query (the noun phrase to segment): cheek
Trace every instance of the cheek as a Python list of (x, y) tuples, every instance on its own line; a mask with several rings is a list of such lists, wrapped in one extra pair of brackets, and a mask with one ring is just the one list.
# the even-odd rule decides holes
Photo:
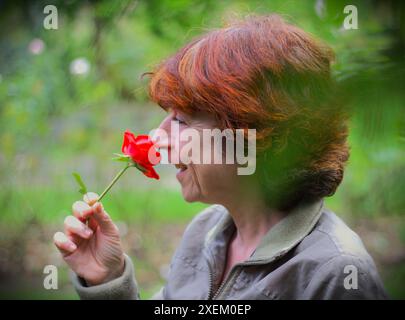
[[(202, 163), (203, 159), (203, 139), (199, 131), (195, 129), (191, 128), (186, 128), (188, 129), (185, 134), (182, 129), (180, 132), (180, 137), (184, 137), (178, 141), (178, 149), (179, 147), (178, 153), (179, 157), (186, 163), (193, 163), (198, 164)], [(192, 136), (189, 135), (191, 131), (189, 130), (194, 130)]]
[(193, 176), (192, 174), (193, 182), (201, 189), (205, 189), (206, 186), (210, 184), (210, 171), (208, 167), (207, 169), (207, 165), (200, 165), (192, 164), (190, 166), (192, 170)]
[(201, 190), (204, 194), (215, 192), (219, 192), (224, 189), (227, 189), (230, 184), (232, 184), (235, 179), (236, 171), (231, 165), (219, 165), (211, 164), (209, 165), (193, 165), (194, 173), (194, 178), (199, 186)]

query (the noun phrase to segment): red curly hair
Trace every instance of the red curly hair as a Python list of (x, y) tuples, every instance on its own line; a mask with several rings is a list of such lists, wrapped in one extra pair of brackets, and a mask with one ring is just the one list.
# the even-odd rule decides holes
[(263, 183), (263, 192), (272, 205), (282, 209), (294, 206), (296, 202), (304, 198), (321, 198), (333, 194), (343, 178), (344, 166), (349, 154), (346, 141), (348, 132), (346, 124), (347, 116), (340, 103), (330, 68), (335, 55), (331, 49), (299, 28), (287, 22), (277, 15), (250, 17), (242, 21), (236, 21), (221, 29), (214, 30), (192, 41), (159, 65), (152, 73), (149, 89), (150, 98), (165, 109), (172, 108), (191, 114), (196, 111), (208, 112), (215, 115), (221, 129), (252, 128), (257, 130), (258, 160), (257, 174)]

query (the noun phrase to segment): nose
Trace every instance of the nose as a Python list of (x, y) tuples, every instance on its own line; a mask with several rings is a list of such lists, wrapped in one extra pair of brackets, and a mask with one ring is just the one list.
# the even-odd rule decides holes
[(170, 133), (170, 124), (171, 116), (169, 115), (163, 119), (159, 126), (154, 133), (151, 139), (155, 144), (155, 146), (159, 149), (161, 157), (161, 164), (167, 164), (171, 163), (171, 145), (170, 140), (171, 142)]
[(168, 151), (171, 147), (170, 143), (171, 139), (171, 135), (170, 128), (171, 117), (167, 116), (160, 124), (155, 133), (152, 137), (152, 141), (156, 142), (155, 143), (155, 146), (160, 149), (168, 149)]

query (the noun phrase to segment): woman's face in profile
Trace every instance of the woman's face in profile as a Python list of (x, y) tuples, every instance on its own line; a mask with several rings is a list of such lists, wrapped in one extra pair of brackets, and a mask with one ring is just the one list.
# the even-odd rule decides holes
[[(221, 164), (214, 164), (214, 145), (212, 137), (210, 143), (205, 143), (203, 135), (203, 129), (214, 129), (219, 127), (214, 117), (207, 113), (200, 112), (195, 113), (191, 116), (177, 110), (170, 109), (167, 115), (158, 128), (166, 131), (168, 137), (167, 141), (158, 143), (159, 148), (168, 150), (169, 163), (174, 164), (178, 170), (176, 177), (181, 186), (183, 198), (188, 202), (193, 202), (198, 201), (206, 203), (217, 203), (221, 201), (226, 197), (230, 197), (235, 196), (234, 189), (237, 177), (237, 168), (235, 164), (225, 164), (225, 160), (221, 161)], [(210, 163), (203, 163), (203, 156), (211, 159)], [(198, 157), (201, 161), (195, 161)], [(185, 163), (184, 159), (189, 159)]]

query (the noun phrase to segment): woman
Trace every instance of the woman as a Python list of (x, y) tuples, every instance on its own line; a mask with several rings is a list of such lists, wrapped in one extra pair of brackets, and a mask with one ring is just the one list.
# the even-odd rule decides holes
[[(219, 30), (215, 30), (193, 41), (160, 65), (152, 74), (150, 85), (150, 97), (169, 113), (159, 128), (169, 133), (169, 139), (159, 142), (159, 147), (182, 155), (184, 143), (175, 146), (171, 141), (171, 122), (177, 122), (181, 131), (191, 128), (201, 133), (203, 129), (256, 129), (257, 169), (253, 175), (237, 175), (237, 164), (218, 164), (180, 163), (176, 165), (184, 199), (189, 202), (199, 201), (213, 205), (195, 217), (185, 231), (181, 242), (172, 259), (167, 284), (153, 297), (159, 299), (380, 299), (386, 296), (374, 263), (357, 235), (344, 224), (335, 214), (324, 207), (322, 198), (333, 194), (343, 178), (344, 165), (348, 158), (346, 117), (339, 102), (329, 70), (333, 55), (330, 49), (299, 29), (275, 15), (261, 17), (252, 17)], [(72, 279), (79, 296), (84, 299), (139, 299), (131, 260), (123, 253), (117, 229), (106, 212), (95, 194), (88, 194), (83, 201), (74, 202), (73, 215), (65, 219), (65, 232), (55, 234), (55, 243), (74, 273)], [(89, 228), (82, 222), (90, 218)]]

